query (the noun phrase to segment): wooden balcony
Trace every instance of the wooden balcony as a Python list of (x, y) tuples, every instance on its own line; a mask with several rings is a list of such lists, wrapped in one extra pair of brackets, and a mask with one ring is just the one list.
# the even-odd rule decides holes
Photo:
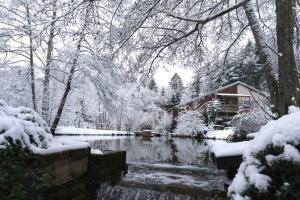
[(250, 111), (251, 107), (250, 105), (242, 104), (244, 105), (232, 104), (222, 104), (221, 111), (221, 112), (228, 113), (236, 113), (242, 111)]
[(237, 104), (222, 104), (221, 112), (230, 113), (237, 113), (239, 110), (239, 105)]

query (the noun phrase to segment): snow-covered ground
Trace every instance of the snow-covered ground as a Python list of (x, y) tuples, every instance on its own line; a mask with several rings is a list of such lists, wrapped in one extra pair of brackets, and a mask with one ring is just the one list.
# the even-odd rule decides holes
[(124, 135), (122, 136), (134, 135), (134, 133), (126, 131), (107, 130), (91, 129), (84, 128), (66, 127), (58, 127), (55, 133), (57, 135), (89, 135), (98, 136), (96, 135), (103, 136), (116, 136), (114, 135), (120, 136)]
[(230, 156), (243, 155), (243, 154), (245, 150), (248, 146), (250, 142), (248, 141), (244, 141), (242, 142), (231, 143), (223, 144), (217, 144), (213, 145), (210, 151), (212, 153), (217, 157)]
[(224, 140), (207, 140), (205, 141), (208, 146), (210, 152), (211, 150), (214, 146), (220, 145), (227, 144), (228, 144), (228, 142)]
[(225, 130), (214, 130), (209, 132), (204, 136), (208, 139), (214, 139), (225, 140), (227, 139), (234, 134), (234, 130), (232, 129), (227, 129)]
[(100, 155), (104, 153), (99, 149), (91, 149), (91, 154), (93, 154)]
[(60, 141), (79, 141), (86, 142), (100, 140), (109, 140), (124, 139), (130, 137), (134, 137), (132, 136), (117, 136), (103, 135), (97, 136), (91, 135), (62, 135), (58, 136), (54, 136), (55, 140)]

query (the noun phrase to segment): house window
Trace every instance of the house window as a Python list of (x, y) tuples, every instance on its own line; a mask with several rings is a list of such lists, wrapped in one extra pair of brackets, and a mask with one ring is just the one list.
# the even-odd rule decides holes
[(238, 98), (234, 97), (229, 97), (223, 96), (219, 98), (221, 99), (220, 100), (223, 104), (227, 105), (232, 104), (237, 104), (238, 100)]
[(248, 100), (243, 100), (242, 104), (244, 108), (250, 108), (251, 106), (251, 104), (250, 99), (246, 99)]

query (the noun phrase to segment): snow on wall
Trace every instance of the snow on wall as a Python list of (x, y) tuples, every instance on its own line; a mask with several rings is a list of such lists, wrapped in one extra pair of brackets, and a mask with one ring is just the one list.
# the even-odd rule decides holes
[(21, 107), (14, 108), (7, 105), (6, 102), (0, 99), (0, 148), (4, 148), (11, 142), (9, 141), (15, 142), (19, 140), (24, 148), (26, 147), (33, 152), (43, 154), (52, 153), (65, 150), (83, 148), (87, 148), (89, 144), (85, 143), (71, 143), (61, 142), (55, 141), (53, 137), (50, 133), (49, 128), (44, 120), (40, 117), (38, 113), (33, 110), (29, 108)]
[(266, 155), (267, 162), (271, 162), (277, 159), (282, 159), (291, 160), (296, 162), (300, 162), (300, 152), (292, 145), (300, 145), (300, 109), (293, 106), (290, 109), (290, 113), (282, 117), (277, 120), (273, 120), (269, 122), (261, 128), (259, 132), (255, 137), (249, 144), (245, 150), (243, 156), (243, 161), (240, 166), (238, 172), (235, 177), (232, 183), (228, 189), (228, 195), (235, 199), (244, 200), (248, 198), (248, 197), (242, 195), (245, 191), (250, 185), (254, 185), (259, 191), (264, 191), (268, 188), (272, 181), (270, 177), (260, 173), (263, 168), (260, 162), (256, 159), (255, 154), (266, 149), (269, 144), (275, 145), (273, 146), (283, 147), (284, 151), (283, 153), (277, 156), (271, 155)]
[(230, 156), (243, 155), (243, 154), (245, 150), (249, 144), (249, 142), (248, 141), (244, 141), (242, 142), (231, 143), (225, 144), (218, 144), (213, 146), (210, 151), (217, 157), (223, 157)]

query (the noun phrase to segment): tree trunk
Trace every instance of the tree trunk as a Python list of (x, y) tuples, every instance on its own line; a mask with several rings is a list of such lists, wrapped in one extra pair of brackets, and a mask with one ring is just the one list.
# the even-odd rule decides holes
[(84, 38), (84, 33), (85, 25), (84, 25), (81, 36), (78, 42), (76, 53), (73, 59), (71, 66), (71, 70), (70, 70), (67, 82), (66, 87), (59, 105), (58, 110), (55, 117), (50, 129), (53, 136), (58, 125), (64, 108), (68, 95), (71, 90), (71, 86), (77, 63), (78, 59), (78, 55), (80, 51), (81, 47), (81, 44)]
[(57, 0), (53, 1), (53, 6), (52, 21), (50, 25), (50, 33), (49, 38), (47, 44), (47, 49), (46, 62), (44, 78), (43, 83), (43, 87), (42, 106), (42, 116), (45, 121), (49, 124), (49, 107), (50, 85), (50, 81), (51, 65), (53, 57), (52, 52), (53, 54), (53, 41), (55, 36), (54, 32), (55, 30), (56, 8)]
[(56, 129), (59, 123), (61, 116), (64, 107), (69, 93), (71, 89), (71, 85), (77, 62), (77, 58), (75, 57), (73, 61), (69, 75), (67, 82), (67, 84), (64, 93), (60, 102), (58, 110), (51, 127), (51, 133), (54, 135)]
[[(300, 72), (300, 17), (298, 17), (299, 14), (294, 11), (295, 20), (296, 32), (295, 36), (296, 38), (296, 63), (298, 67), (298, 72)], [(294, 4), (295, 4), (294, 7), (300, 6), (300, 0), (298, 0), (298, 2), (295, 1)], [(299, 77), (298, 78), (300, 79), (300, 74), (298, 74)]]
[(280, 101), (279, 114), (282, 115), (288, 113), (288, 106), (293, 105), (300, 106), (300, 89), (299, 85), (298, 72), (296, 64), (293, 41), (294, 37), (294, 32), (295, 18), (293, 8), (294, 0), (276, 0), (276, 4), (277, 24), (276, 28), (277, 34), (277, 43), (279, 55), (278, 57), (279, 73), (279, 81)]
[(82, 43), (84, 39), (85, 35), (85, 30), (88, 24), (87, 20), (88, 18), (88, 14), (91, 7), (91, 2), (87, 8), (85, 16), (84, 23), (82, 27), (79, 40), (77, 44), (76, 53), (74, 57), (71, 65), (71, 69), (69, 74), (66, 87), (63, 95), (59, 105), (58, 110), (55, 117), (50, 129), (52, 134), (54, 135), (55, 133), (55, 131), (59, 123), (65, 104), (69, 93), (71, 89), (71, 86), (72, 82), (76, 67), (77, 66), (78, 56), (80, 52)]
[(250, 2), (245, 3), (243, 7), (247, 18), (254, 37), (259, 53), (259, 62), (263, 65), (268, 89), (270, 94), (270, 99), (272, 106), (272, 111), (275, 113), (279, 114), (279, 94), (278, 83), (276, 79), (275, 78), (274, 71), (273, 69), (275, 68), (274, 63), (272, 60), (266, 41), (264, 34), (262, 31), (258, 20), (253, 9), (250, 0)]
[(29, 27), (28, 38), (29, 36), (29, 51), (30, 69), (30, 80), (31, 90), (32, 102), (33, 108), (36, 112), (37, 110), (36, 94), (35, 89), (35, 78), (34, 67), (33, 52), (33, 48), (32, 33), (30, 17), (30, 13), (28, 5), (25, 5), (27, 18), (27, 22)]

